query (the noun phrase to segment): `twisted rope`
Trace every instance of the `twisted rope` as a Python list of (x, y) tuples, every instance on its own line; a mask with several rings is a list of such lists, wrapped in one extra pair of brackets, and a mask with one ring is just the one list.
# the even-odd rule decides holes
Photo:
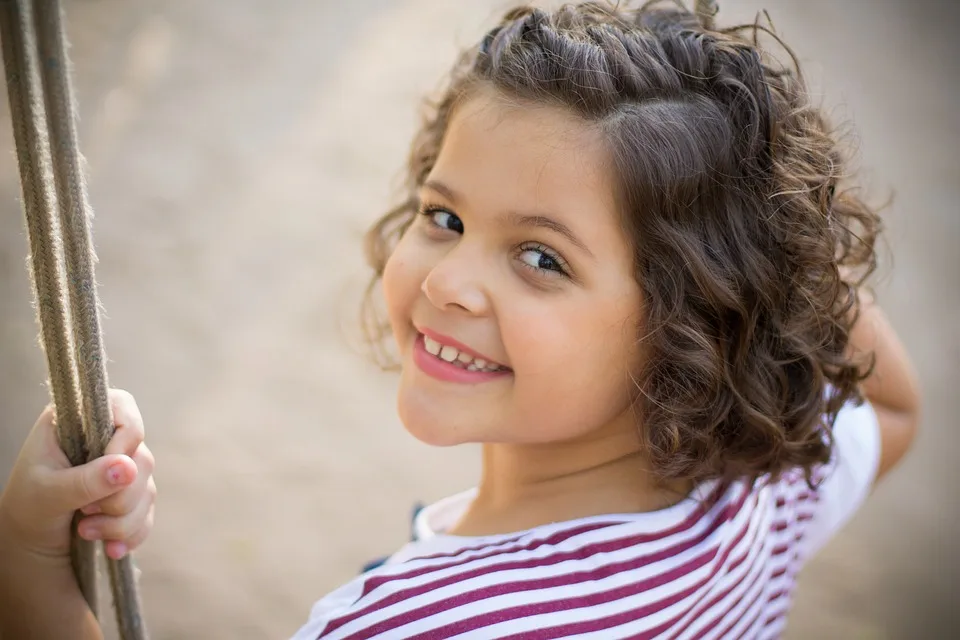
[(703, 27), (708, 30), (713, 30), (715, 27), (715, 17), (718, 12), (718, 8), (716, 0), (696, 0), (695, 5), (694, 12), (699, 19)]
[[(96, 260), (91, 237), (92, 211), (88, 202), (77, 139), (73, 97), (59, 0), (38, 0), (34, 8), (32, 0), (0, 0), (0, 34), (31, 255), (31, 270), (42, 340), (50, 374), (51, 395), (56, 408), (59, 443), (74, 466), (102, 455), (114, 431), (108, 400), (108, 387), (94, 270)], [(124, 640), (146, 639), (133, 563), (129, 554), (119, 561), (107, 559), (119, 631)], [(82, 593), (95, 614), (99, 611), (96, 583), (96, 545), (78, 538), (75, 525), (72, 534), (72, 562)]]

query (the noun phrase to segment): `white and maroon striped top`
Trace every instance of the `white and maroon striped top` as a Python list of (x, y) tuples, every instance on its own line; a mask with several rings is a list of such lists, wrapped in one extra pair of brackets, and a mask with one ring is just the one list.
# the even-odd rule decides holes
[(424, 509), (414, 522), (418, 539), (394, 554), (387, 563), (360, 576), (315, 604), (309, 622), (294, 636), (294, 640), (383, 638), (462, 639), (527, 638), (772, 638), (782, 634), (797, 573), (805, 561), (841, 527), (863, 501), (873, 481), (879, 458), (879, 430), (870, 405), (844, 407), (834, 425), (835, 456), (816, 490), (811, 491), (801, 473), (790, 474), (775, 483), (704, 483), (686, 500), (667, 509), (650, 513), (605, 515), (551, 524), (513, 534), (466, 538), (443, 534), (469, 506), (473, 491), (454, 496)]

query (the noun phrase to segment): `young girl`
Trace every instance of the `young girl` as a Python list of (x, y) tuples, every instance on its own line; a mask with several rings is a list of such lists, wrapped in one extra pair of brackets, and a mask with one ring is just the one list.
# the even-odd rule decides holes
[[(400, 365), (398, 413), (411, 434), (430, 444), (484, 443), (479, 487), (428, 507), (417, 515), (413, 542), (317, 603), (296, 638), (644, 638), (661, 637), (766, 638), (781, 634), (799, 568), (841, 527), (911, 444), (918, 420), (918, 386), (903, 348), (879, 311), (857, 288), (872, 269), (879, 218), (838, 182), (846, 168), (820, 112), (808, 104), (798, 70), (777, 66), (755, 44), (755, 26), (718, 32), (672, 3), (634, 9), (587, 3), (554, 10), (514, 9), (455, 65), (449, 85), (412, 145), (407, 199), (372, 228), (367, 246), (383, 291)], [(0, 504), (3, 621), (12, 637), (100, 637), (71, 575), (67, 553), (71, 512), (82, 507), (81, 536), (107, 541), (107, 553), (116, 557), (144, 541), (152, 523), (152, 463), (135, 404), (126, 393), (113, 395), (118, 431), (107, 457), (70, 470), (53, 439), (52, 414), (45, 411), (24, 448)]]

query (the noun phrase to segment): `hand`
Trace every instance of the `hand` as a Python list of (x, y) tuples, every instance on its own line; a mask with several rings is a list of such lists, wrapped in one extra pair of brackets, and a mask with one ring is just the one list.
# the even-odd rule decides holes
[(20, 452), (0, 501), (0, 533), (5, 536), (2, 543), (16, 545), (20, 550), (48, 557), (69, 558), (71, 521), (75, 511), (80, 510), (86, 515), (78, 523), (79, 535), (87, 540), (103, 540), (106, 555), (117, 560), (143, 543), (152, 528), (156, 487), (153, 479), (154, 457), (144, 443), (144, 429), (141, 414), (132, 396), (124, 391), (110, 389), (109, 400), (116, 431), (103, 456), (84, 465), (72, 467), (58, 444), (52, 406), (43, 411)]

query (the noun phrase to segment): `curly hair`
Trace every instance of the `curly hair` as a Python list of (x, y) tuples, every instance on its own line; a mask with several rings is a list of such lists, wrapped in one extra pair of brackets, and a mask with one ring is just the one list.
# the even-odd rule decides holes
[[(375, 313), (371, 298), (391, 251), (412, 220), (418, 206), (417, 192), (435, 163), (453, 110), (479, 86), (490, 86), (514, 100), (561, 106), (600, 128), (612, 154), (623, 226), (635, 252), (635, 275), (643, 293), (645, 319), (637, 331), (645, 362), (634, 377), (641, 438), (656, 471), (663, 480), (774, 476), (801, 467), (808, 476), (831, 456), (830, 426), (845, 401), (860, 401), (859, 386), (872, 363), (855, 360), (848, 350), (849, 333), (859, 311), (857, 289), (876, 266), (874, 245), (881, 219), (850, 190), (840, 190), (845, 158), (821, 111), (808, 102), (803, 79), (792, 51), (769, 29), (757, 23), (722, 29), (713, 27), (712, 12), (692, 12), (677, 3), (652, 2), (634, 9), (589, 2), (547, 11), (528, 7), (511, 10), (479, 43), (462, 54), (440, 99), (430, 104), (408, 160), (407, 197), (367, 232), (367, 255), (375, 272), (364, 313)], [(778, 64), (758, 43), (765, 32), (789, 54), (791, 65)], [(384, 337), (377, 319), (367, 314), (365, 323), (375, 341)]]

